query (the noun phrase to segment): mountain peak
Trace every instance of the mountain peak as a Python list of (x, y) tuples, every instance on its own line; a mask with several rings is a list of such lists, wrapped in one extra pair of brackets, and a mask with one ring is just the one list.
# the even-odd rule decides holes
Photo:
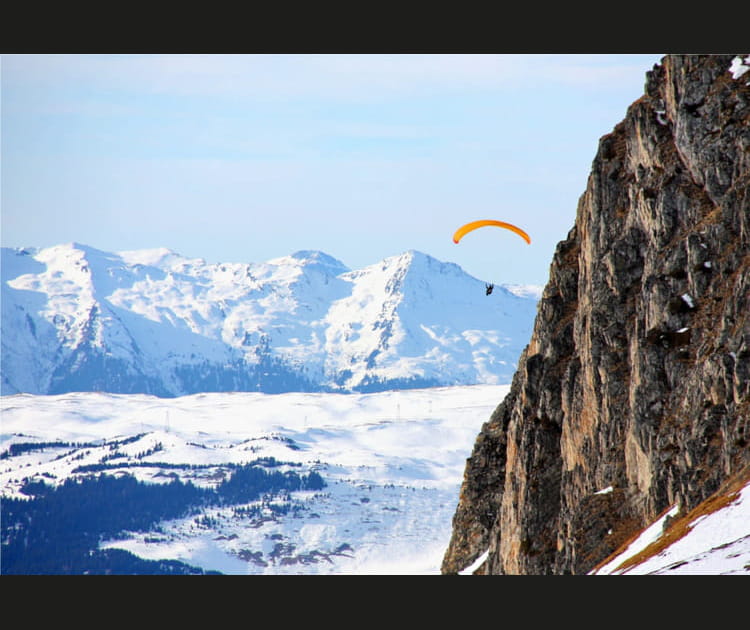
[(330, 255), (318, 250), (299, 250), (289, 255), (282, 256), (268, 260), (265, 264), (278, 267), (285, 267), (289, 266), (301, 269), (318, 269), (328, 275), (336, 276), (351, 271), (344, 263)]
[(290, 255), (290, 258), (299, 261), (304, 264), (321, 265), (319, 266), (327, 267), (336, 274), (349, 271), (349, 268), (341, 261), (321, 251), (315, 250), (299, 250)]
[(91, 254), (98, 255), (111, 255), (109, 253), (86, 244), (75, 241), (71, 241), (69, 242), (63, 243), (46, 248), (35, 250), (38, 251), (50, 251), (58, 253), (74, 253), (79, 252), (83, 255), (87, 255)]
[(454, 263), (446, 262), (441, 261), (423, 252), (414, 249), (410, 249), (398, 254), (384, 259), (381, 264), (386, 265), (395, 265), (408, 271), (412, 271), (436, 273), (448, 273), (465, 275), (465, 273), (459, 266)]
[(137, 264), (157, 267), (168, 262), (172, 262), (177, 259), (182, 259), (183, 257), (172, 250), (165, 247), (121, 251), (116, 253), (128, 264), (133, 265)]

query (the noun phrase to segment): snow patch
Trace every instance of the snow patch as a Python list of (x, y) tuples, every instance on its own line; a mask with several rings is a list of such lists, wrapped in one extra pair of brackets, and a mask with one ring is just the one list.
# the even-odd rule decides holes
[(750, 70), (750, 54), (743, 59), (740, 55), (734, 57), (732, 61), (730, 66), (729, 71), (732, 75), (733, 79), (738, 79)]
[(659, 539), (663, 532), (663, 528), (667, 518), (676, 516), (679, 510), (678, 506), (674, 505), (664, 515), (647, 528), (620, 554), (612, 560), (591, 574), (618, 574), (628, 571), (620, 571), (619, 568), (627, 559), (638, 554), (652, 543)]
[(461, 571), (460, 570), (459, 575), (471, 575), (485, 562), (488, 557), (489, 553), (489, 549), (483, 553), (470, 565)]

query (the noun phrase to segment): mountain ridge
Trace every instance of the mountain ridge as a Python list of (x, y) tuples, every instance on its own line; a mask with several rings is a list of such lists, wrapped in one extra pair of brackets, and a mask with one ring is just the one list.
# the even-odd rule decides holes
[(529, 334), (538, 296), (531, 290), (497, 288), (491, 299), (484, 295), (484, 284), (453, 264), (412, 249), (356, 271), (323, 251), (301, 250), (260, 263), (208, 263), (202, 258), (187, 258), (167, 248), (107, 252), (75, 241), (46, 248), (3, 248), (2, 282), (2, 392), (56, 393), (93, 390), (175, 396), (202, 391), (374, 391), (392, 388), (507, 382)]

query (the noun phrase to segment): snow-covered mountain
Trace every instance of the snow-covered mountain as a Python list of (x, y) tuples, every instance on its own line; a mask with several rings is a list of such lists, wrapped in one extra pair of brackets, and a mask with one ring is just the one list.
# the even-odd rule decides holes
[(522, 350), (530, 336), (539, 295), (536, 287), (499, 286), (487, 297), (484, 282), (470, 276), (454, 265), (413, 250), (354, 271), (322, 251), (303, 251), (261, 263), (208, 263), (161, 249), (109, 253), (76, 242), (42, 249), (2, 249), (2, 394), (20, 393), (53, 394), (75, 391), (152, 394), (165, 397), (212, 391), (249, 391), (273, 393), (293, 391), (372, 391), (409, 387), (510, 383)]

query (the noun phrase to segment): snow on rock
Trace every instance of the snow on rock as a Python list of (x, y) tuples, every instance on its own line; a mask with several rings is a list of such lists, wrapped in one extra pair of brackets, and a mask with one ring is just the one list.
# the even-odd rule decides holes
[(729, 70), (731, 73), (734, 80), (738, 79), (750, 70), (750, 54), (743, 59), (740, 55), (734, 57), (731, 63)]
[(489, 555), (489, 549), (483, 553), (470, 565), (465, 569), (459, 572), (459, 575), (472, 575), (486, 560)]

